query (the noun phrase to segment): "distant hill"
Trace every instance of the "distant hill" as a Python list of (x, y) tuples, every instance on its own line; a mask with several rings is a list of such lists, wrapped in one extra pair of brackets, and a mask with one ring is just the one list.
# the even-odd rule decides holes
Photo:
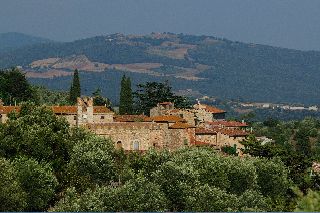
[(41, 43), (49, 42), (50, 40), (43, 38), (32, 36), (20, 33), (14, 32), (11, 32), (7, 33), (1, 33), (0, 36), (0, 53), (11, 51), (15, 49), (30, 45)]
[(166, 33), (155, 33), (148, 35), (129, 35), (115, 34), (84, 39), (71, 42), (60, 43), (56, 42), (40, 43), (23, 47), (4, 53), (0, 53), (0, 67), (21, 66), (33, 83), (45, 85), (53, 88), (68, 89), (73, 69), (77, 68), (80, 70), (84, 93), (89, 94), (97, 87), (101, 88), (104, 94), (117, 101), (121, 74), (125, 73), (133, 79), (133, 84), (153, 80), (158, 81), (169, 80), (174, 89), (180, 93), (196, 96), (205, 95), (244, 101), (296, 103), (309, 104), (318, 104), (320, 99), (320, 88), (318, 83), (320, 79), (320, 52), (314, 51), (301, 51), (256, 44), (250, 44), (221, 39), (210, 36), (200, 36)]

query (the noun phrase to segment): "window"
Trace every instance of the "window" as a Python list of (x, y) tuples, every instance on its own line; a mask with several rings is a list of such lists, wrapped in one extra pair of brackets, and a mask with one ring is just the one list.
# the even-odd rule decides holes
[(101, 116), (101, 119), (105, 119), (105, 116)]
[(120, 141), (118, 141), (116, 145), (117, 150), (118, 149), (121, 149), (122, 147), (122, 142)]
[(77, 116), (74, 116), (74, 120), (78, 119), (77, 118)]
[(133, 144), (133, 150), (139, 150), (140, 148), (140, 146), (139, 141), (134, 141)]
[(183, 118), (183, 114), (180, 114), (180, 118)]

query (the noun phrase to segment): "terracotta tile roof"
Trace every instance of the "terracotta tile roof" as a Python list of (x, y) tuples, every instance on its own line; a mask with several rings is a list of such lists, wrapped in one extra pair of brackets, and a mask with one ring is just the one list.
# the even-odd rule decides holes
[(52, 106), (51, 108), (54, 113), (57, 114), (77, 114), (77, 107), (75, 106)]
[(195, 129), (195, 133), (198, 134), (217, 134), (217, 131), (213, 129), (201, 128), (199, 127)]
[[(52, 106), (50, 107), (55, 114), (77, 114), (77, 106)], [(0, 113), (2, 114), (6, 114), (11, 112), (15, 110), (15, 111), (19, 112), (21, 107), (19, 106), (0, 106)], [(104, 106), (94, 106), (94, 113), (108, 113), (112, 112), (111, 110)]]
[(183, 122), (187, 122), (184, 119), (178, 116), (172, 115), (163, 115), (159, 116), (155, 116), (150, 118), (152, 121), (157, 122), (166, 122), (170, 123)]
[(112, 111), (108, 108), (105, 106), (95, 106), (93, 107), (94, 109), (94, 113), (112, 113)]
[(142, 115), (118, 115), (114, 117), (114, 121), (117, 122), (144, 122), (151, 121), (151, 120), (148, 116)]
[(216, 114), (225, 113), (226, 111), (220, 109), (212, 106), (206, 105), (205, 110), (212, 113)]
[(196, 134), (215, 134), (219, 133), (233, 137), (240, 136), (238, 137), (243, 137), (248, 135), (248, 133), (243, 130), (239, 129), (229, 129), (221, 127), (215, 127), (207, 128), (198, 127), (195, 131)]
[(19, 112), (21, 108), (20, 106), (0, 106), (0, 114), (7, 114), (14, 111)]
[(218, 130), (220, 133), (230, 136), (234, 137), (238, 136), (243, 137), (248, 135), (248, 133), (242, 130), (238, 129), (227, 129), (221, 128), (223, 129)]
[(197, 104), (193, 106), (195, 107), (193, 108), (198, 109), (203, 109), (208, 112), (215, 114), (218, 114), (225, 113), (227, 112), (223, 110), (215, 107), (204, 104)]
[(186, 123), (178, 122), (169, 127), (171, 129), (184, 129), (191, 128), (195, 128), (195, 127)]
[(244, 122), (244, 123), (236, 121), (230, 121), (220, 120), (216, 120), (218, 121), (208, 122), (207, 123), (212, 126), (217, 126), (232, 127), (246, 127), (248, 126), (247, 123)]

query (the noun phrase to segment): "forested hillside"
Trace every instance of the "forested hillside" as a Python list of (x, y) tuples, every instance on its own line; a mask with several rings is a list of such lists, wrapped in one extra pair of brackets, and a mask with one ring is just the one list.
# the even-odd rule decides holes
[(4, 33), (0, 34), (0, 53), (4, 52), (11, 51), (14, 49), (15, 49), (23, 47), (40, 43), (45, 43), (50, 41), (48, 39), (32, 36), (27, 35), (20, 33), (10, 32), (12, 33)]
[[(249, 44), (221, 39), (209, 36), (200, 36), (166, 33), (154, 33), (146, 36), (116, 34), (104, 36), (100, 36), (64, 43), (59, 42), (42, 43), (20, 48), (4, 53), (0, 53), (0, 68), (16, 66), (21, 66), (26, 72), (31, 81), (37, 84), (48, 85), (52, 88), (68, 89), (69, 83), (63, 83), (76, 67), (83, 73), (82, 80), (86, 82), (90, 81), (90, 85), (103, 85), (102, 91), (106, 96), (116, 97), (119, 88), (112, 88), (108, 87), (108, 81), (116, 72), (125, 73), (133, 79), (133, 84), (151, 80), (170, 80), (175, 90), (193, 90), (196, 94), (214, 96), (224, 99), (240, 99), (244, 101), (277, 102), (312, 104), (318, 104), (320, 89), (317, 85), (320, 78), (320, 52), (314, 51), (300, 51), (255, 44)], [(88, 84), (84, 84), (84, 92), (89, 94), (92, 90)], [(134, 81), (135, 76), (138, 76), (139, 82)]]

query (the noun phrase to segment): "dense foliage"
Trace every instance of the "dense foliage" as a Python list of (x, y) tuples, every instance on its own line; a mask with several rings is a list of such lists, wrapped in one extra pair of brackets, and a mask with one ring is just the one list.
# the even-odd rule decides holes
[(34, 100), (35, 102), (35, 99), (32, 88), (29, 84), (25, 77), (25, 75), (19, 70), (14, 68), (14, 69), (0, 71), (0, 98), (4, 103), (5, 104), (10, 105), (14, 105), (23, 101)]
[(93, 101), (94, 106), (105, 106), (109, 108), (111, 107), (111, 101), (107, 98), (102, 96), (101, 91), (101, 89), (99, 88), (97, 89), (96, 90), (96, 91), (92, 93)]
[(302, 194), (299, 194), (301, 198), (301, 199), (298, 203), (297, 207), (295, 210), (295, 211), (300, 212), (319, 212), (320, 210), (320, 193), (319, 191), (317, 192), (310, 190), (307, 194), (306, 196), (302, 196)]
[[(272, 119), (267, 120), (263, 123), (256, 123), (253, 125), (256, 130), (256, 136), (266, 136), (273, 141), (271, 141), (264, 143), (259, 142), (254, 136), (251, 136), (246, 140), (243, 143), (245, 147), (244, 152), (254, 156), (263, 157), (267, 159), (271, 159), (277, 157), (285, 164), (289, 171), (289, 177), (293, 184), (298, 187), (298, 189), (305, 193), (310, 189), (315, 190), (319, 190), (320, 178), (320, 174), (313, 175), (311, 168), (312, 162), (320, 162), (320, 132), (319, 134), (320, 126), (320, 121), (313, 118), (308, 118), (301, 121), (282, 122)], [(290, 189), (287, 193), (287, 195), (290, 199), (286, 201), (287, 205), (294, 207), (294, 203), (292, 199), (298, 196)], [(267, 183), (265, 186), (268, 187)]]
[(68, 105), (69, 103), (69, 93), (64, 91), (58, 91), (50, 90), (44, 87), (40, 86), (34, 86), (32, 87), (36, 101), (39, 105), (50, 105), (48, 106), (55, 105)]
[[(77, 192), (77, 188), (71, 188), (66, 190), (64, 198), (59, 201), (53, 210), (58, 211), (230, 211), (269, 210), (274, 209), (281, 210), (286, 208), (281, 204), (289, 184), (287, 177), (287, 171), (282, 163), (278, 160), (265, 161), (258, 159), (240, 159), (236, 157), (225, 157), (209, 149), (196, 149), (184, 149), (170, 154), (165, 151), (161, 152), (152, 150), (142, 156), (136, 155), (135, 156), (129, 155), (125, 161), (127, 165), (124, 169), (130, 171), (131, 178), (120, 176), (120, 186), (115, 187), (110, 185), (107, 178), (105, 185), (100, 183), (97, 187), (91, 188), (82, 193)], [(269, 190), (275, 192), (264, 195), (262, 188), (264, 183), (257, 181), (265, 176), (267, 171), (270, 175), (264, 179), (267, 181), (275, 181), (277, 184), (273, 186), (271, 182)], [(269, 170), (260, 171), (261, 165), (269, 166)], [(279, 202), (277, 206), (273, 205), (273, 202)], [(260, 173), (255, 172), (258, 168)], [(131, 157), (135, 158), (134, 162)]]
[(192, 106), (191, 105), (187, 98), (180, 96), (175, 95), (172, 91), (172, 89), (169, 85), (167, 81), (164, 83), (151, 82), (147, 82), (144, 84), (139, 84), (137, 85), (138, 89), (134, 92), (135, 100), (135, 109), (136, 113), (143, 113), (147, 115), (149, 115), (150, 111), (151, 108), (155, 107), (159, 103), (168, 101), (174, 103), (175, 107), (178, 108), (189, 108)]

